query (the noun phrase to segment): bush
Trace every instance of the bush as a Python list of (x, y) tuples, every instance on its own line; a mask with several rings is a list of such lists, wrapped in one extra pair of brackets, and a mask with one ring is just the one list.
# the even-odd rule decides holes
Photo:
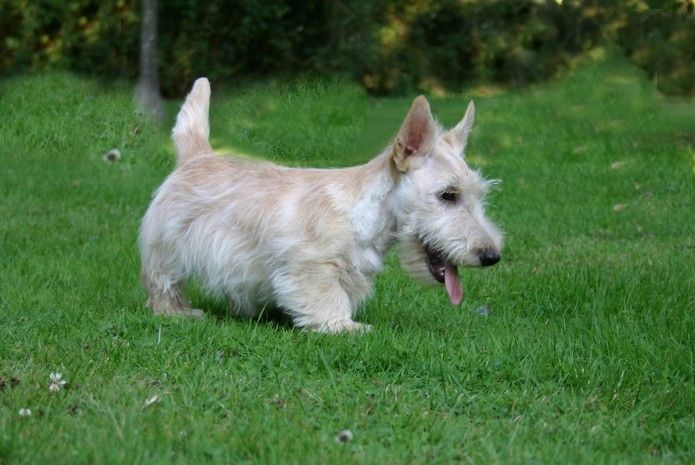
[[(473, 82), (494, 82), (517, 86), (545, 79), (564, 69), (574, 56), (604, 43), (618, 43), (630, 59), (651, 75), (661, 91), (672, 94), (689, 94), (695, 91), (695, 19), (691, 0), (605, 2), (601, 0), (548, 0), (539, 2), (436, 0), (271, 1), (239, 0), (170, 0), (160, 3), (159, 20), (160, 76), (164, 95), (182, 95), (196, 75), (206, 75), (218, 81), (247, 76), (305, 73), (334, 73), (352, 76), (372, 93), (399, 93), (417, 90), (456, 90)], [(0, 72), (57, 67), (109, 77), (137, 77), (140, 5), (134, 0), (102, 2), (95, 0), (6, 0), (0, 4)]]
[(101, 2), (92, 0), (57, 1), (53, 0), (4, 0), (0, 6), (0, 71), (9, 71), (51, 68), (65, 68), (102, 76), (120, 76), (131, 78), (137, 75), (139, 32), (139, 11), (132, 1)]
[(163, 3), (160, 12), (160, 48), (162, 61), (171, 71), (162, 67), (162, 86), (170, 92), (180, 93), (186, 90), (195, 76), (205, 74), (214, 79), (226, 80), (234, 76), (316, 72), (340, 72), (351, 68), (361, 52), (369, 49), (371, 1), (353, 2), (349, 8), (340, 2), (327, 2), (319, 0), (259, 2), (255, 0), (238, 0), (233, 2), (216, 0), (202, 3), (195, 0), (171, 0)]
[(548, 78), (563, 70), (575, 56), (597, 46), (614, 43), (624, 48), (633, 62), (650, 73), (659, 75), (659, 89), (667, 93), (684, 94), (695, 92), (695, 20), (692, 3), (684, 0), (647, 2), (633, 0), (625, 2), (585, 1), (569, 1), (519, 2), (502, 0), (476, 1), (441, 0), (430, 2), (413, 0), (395, 3), (384, 17), (378, 38), (380, 58), (373, 68), (363, 70), (362, 83), (374, 93), (388, 93), (417, 89), (432, 90), (436, 88), (457, 90), (473, 81), (501, 83), (518, 86)]
[(632, 61), (649, 74), (659, 90), (667, 94), (692, 94), (695, 90), (695, 17), (693, 13), (694, 3), (690, 2), (685, 6), (677, 9), (675, 13), (665, 8), (638, 13), (632, 13), (626, 22), (626, 26), (619, 31), (618, 41)]

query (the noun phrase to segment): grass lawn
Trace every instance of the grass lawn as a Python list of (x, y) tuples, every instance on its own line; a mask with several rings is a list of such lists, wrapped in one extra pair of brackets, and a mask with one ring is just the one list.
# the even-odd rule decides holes
[[(449, 306), (443, 288), (422, 288), (399, 269), (396, 255), (391, 256), (358, 320), (374, 325), (370, 334), (325, 336), (302, 332), (272, 321), (248, 322), (227, 316), (223, 306), (192, 288), (193, 304), (212, 313), (206, 321), (154, 318), (144, 306), (145, 294), (138, 280), (137, 228), (152, 193), (174, 165), (168, 134), (179, 101), (169, 103), (170, 119), (163, 129), (134, 117), (128, 85), (108, 86), (61, 73), (5, 78), (0, 85), (0, 464), (231, 463), (341, 464), (564, 463), (695, 463), (695, 102), (665, 100), (633, 69), (611, 60), (589, 63), (559, 81), (518, 92), (476, 97), (477, 117), (468, 156), (489, 177), (503, 179), (487, 211), (508, 233), (502, 263), (487, 270), (461, 270), (466, 296), (460, 309)], [(412, 99), (370, 99), (356, 86), (342, 82), (305, 81), (289, 84), (265, 83), (212, 91), (212, 145), (293, 165), (340, 166), (366, 161), (383, 147), (399, 126)], [(466, 107), (467, 96), (432, 100), (433, 111), (446, 125), (459, 121)], [(68, 383), (58, 392), (49, 391), (49, 373), (60, 372)], [(124, 156), (116, 163), (103, 162), (101, 154), (117, 146)], [(346, 428), (354, 434), (351, 442), (336, 444), (335, 436)]]

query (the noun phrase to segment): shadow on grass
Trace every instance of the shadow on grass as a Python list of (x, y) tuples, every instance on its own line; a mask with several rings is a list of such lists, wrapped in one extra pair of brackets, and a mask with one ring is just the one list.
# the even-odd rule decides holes
[(259, 323), (280, 328), (293, 328), (293, 324), (290, 317), (278, 307), (269, 305), (263, 307), (258, 316), (252, 319), (245, 318), (237, 315), (231, 310), (228, 302), (223, 299), (207, 295), (200, 287), (197, 283), (190, 283), (187, 290), (191, 304), (194, 308), (198, 308), (204, 311), (209, 318), (213, 318), (217, 321), (222, 322), (232, 320), (243, 322), (247, 322), (255, 324)]

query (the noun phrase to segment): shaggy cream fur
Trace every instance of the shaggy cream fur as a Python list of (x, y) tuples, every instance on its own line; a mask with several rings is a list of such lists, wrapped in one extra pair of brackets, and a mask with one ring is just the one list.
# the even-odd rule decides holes
[(490, 184), (468, 166), (463, 157), (475, 110), (471, 102), (461, 123), (446, 133), (435, 123), (425, 97), (416, 98), (395, 140), (379, 155), (365, 165), (341, 169), (298, 169), (214, 154), (208, 141), (210, 85), (206, 78), (197, 79), (178, 116), (172, 135), (179, 158), (175, 169), (156, 192), (142, 223), (139, 241), (142, 259), (142, 279), (149, 295), (148, 303), (156, 314), (204, 315), (201, 310), (191, 308), (183, 292), (186, 279), (194, 277), (211, 293), (227, 297), (234, 312), (252, 318), (265, 305), (276, 305), (291, 316), (296, 326), (326, 332), (366, 330), (368, 326), (352, 321), (356, 310), (371, 293), (374, 276), (381, 270), (387, 249), (399, 241), (403, 266), (414, 276), (428, 283), (444, 282), (451, 304), (459, 304), (463, 295), (457, 267), (496, 264), (502, 245), (502, 234), (484, 215), (483, 201)]

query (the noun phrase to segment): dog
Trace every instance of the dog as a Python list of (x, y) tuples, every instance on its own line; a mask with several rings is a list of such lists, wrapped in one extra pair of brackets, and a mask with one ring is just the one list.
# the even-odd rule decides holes
[(457, 266), (489, 266), (499, 262), (503, 239), (502, 233), (484, 214), (484, 199), (492, 184), (468, 166), (463, 156), (474, 119), (474, 106), (471, 101), (462, 120), (452, 130), (444, 131), (433, 119), (428, 101), (422, 96), (416, 97), (395, 139), (382, 153), (364, 165), (339, 169), (300, 169), (214, 153), (209, 142), (209, 115), (210, 85), (206, 77), (196, 80), (179, 113), (172, 134), (177, 156), (176, 168), (157, 190), (143, 220), (139, 237), (142, 265), (141, 278), (149, 296), (148, 304), (155, 314), (203, 317), (205, 312), (191, 307), (184, 293), (185, 280), (195, 277), (207, 292), (227, 299), (233, 313), (250, 318), (257, 317), (266, 305), (277, 306), (291, 318), (295, 326), (320, 332), (365, 331), (371, 328), (352, 319), (357, 309), (372, 291), (372, 282), (382, 267), (386, 252), (398, 242), (402, 266), (414, 277), (431, 284), (443, 283), (452, 305), (459, 305), (464, 295)]

